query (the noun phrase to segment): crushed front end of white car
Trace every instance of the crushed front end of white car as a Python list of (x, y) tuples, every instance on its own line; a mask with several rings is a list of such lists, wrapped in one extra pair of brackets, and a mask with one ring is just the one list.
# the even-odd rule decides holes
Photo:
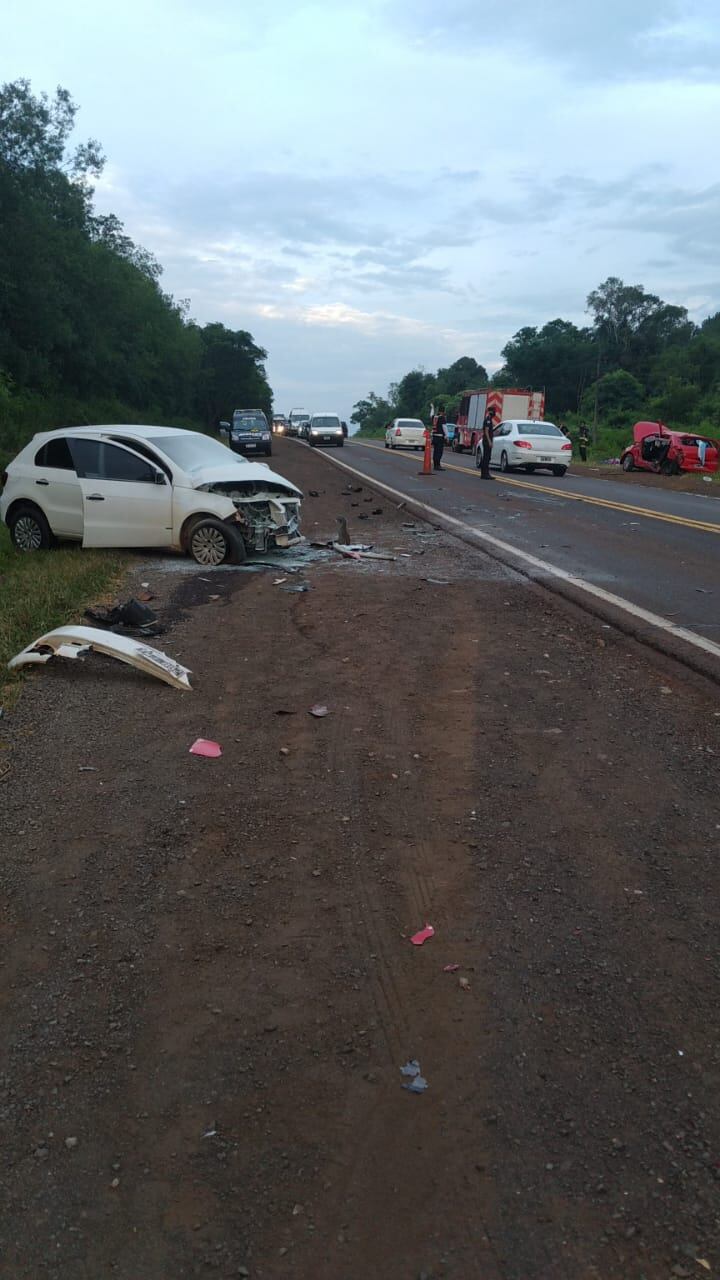
[(232, 479), (216, 481), (199, 485), (198, 490), (228, 497), (236, 508), (235, 520), (238, 525), (246, 548), (258, 552), (287, 548), (301, 542), (300, 523), (301, 495), (285, 486), (268, 481)]

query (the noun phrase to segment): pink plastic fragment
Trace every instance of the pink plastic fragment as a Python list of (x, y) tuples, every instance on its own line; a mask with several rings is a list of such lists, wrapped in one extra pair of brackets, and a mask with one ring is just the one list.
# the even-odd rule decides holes
[(210, 758), (219, 758), (223, 754), (221, 746), (216, 742), (209, 740), (198, 738), (189, 749), (189, 753), (203, 757)]
[(448, 973), (453, 973), (458, 971), (460, 967), (459, 964), (451, 963), (443, 966), (443, 972)]
[(326, 716), (329, 714), (329, 708), (322, 704), (316, 704), (310, 708), (310, 714), (318, 719)]
[(432, 925), (427, 924), (424, 928), (414, 935), (412, 936), (410, 940), (413, 945), (418, 946), (422, 945), (426, 940), (434, 936), (435, 931)]

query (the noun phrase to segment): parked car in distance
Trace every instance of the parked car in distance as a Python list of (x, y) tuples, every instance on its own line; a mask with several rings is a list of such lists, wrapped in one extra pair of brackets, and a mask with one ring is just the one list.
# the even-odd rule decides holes
[(231, 427), (229, 434), (221, 423), (220, 435), (227, 435), (230, 448), (239, 453), (261, 453), (269, 457), (272, 453), (272, 437), (266, 416), (262, 410), (234, 410)]
[(425, 442), (425, 425), (421, 420), (410, 418), (395, 418), (385, 430), (385, 447), (390, 449), (405, 448), (412, 448), (417, 449), (424, 448)]
[(300, 428), (303, 423), (309, 422), (310, 418), (310, 414), (305, 410), (301, 408), (293, 408), (289, 413), (287, 433), (290, 436), (296, 437), (300, 434)]
[(242, 562), (248, 552), (290, 547), (301, 540), (299, 521), (302, 492), (267, 466), (235, 455), (221, 442), (199, 432), (149, 425), (106, 425), (63, 429), (36, 435), (13, 460), (1, 477), (0, 518), (8, 527), (14, 547), (25, 552), (49, 549), (58, 539), (80, 542), (83, 547), (151, 547), (180, 549), (205, 566)]
[(337, 415), (328, 413), (312, 415), (308, 427), (308, 443), (313, 447), (323, 444), (330, 444), (340, 447), (344, 446), (344, 434), (342, 428), (341, 421)]
[[(540, 420), (511, 420), (502, 422), (494, 429), (491, 464), (504, 472), (520, 467), (531, 474), (538, 470), (550, 470), (555, 476), (563, 476), (572, 460), (572, 444), (554, 423)], [(476, 468), (481, 469), (482, 444), (478, 443), (475, 453)]]
[(623, 471), (646, 470), (667, 475), (674, 475), (683, 472), (696, 472), (710, 474), (717, 472), (720, 464), (720, 445), (717, 440), (688, 431), (677, 431), (667, 428), (662, 422), (637, 422), (633, 429), (633, 443), (624, 450), (621, 456)]
[(349, 432), (348, 425), (346, 421), (342, 420), (341, 422), (341, 426), (343, 433), (344, 438), (348, 439)]

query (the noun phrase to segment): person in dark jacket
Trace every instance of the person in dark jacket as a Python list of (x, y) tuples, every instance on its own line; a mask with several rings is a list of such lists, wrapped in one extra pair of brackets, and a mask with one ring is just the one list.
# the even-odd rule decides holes
[(590, 443), (590, 435), (586, 425), (582, 424), (579, 430), (578, 439), (578, 443), (581, 460), (585, 463), (587, 460), (587, 450)]
[(441, 409), (433, 419), (432, 435), (433, 461), (433, 469), (439, 471), (445, 470), (441, 465), (441, 461), (446, 441), (445, 427), (446, 419), (445, 414)]
[(494, 407), (489, 407), (483, 420), (482, 429), (482, 449), (481, 478), (490, 480), (494, 478), (490, 474), (490, 463), (492, 448), (494, 428), (495, 411)]

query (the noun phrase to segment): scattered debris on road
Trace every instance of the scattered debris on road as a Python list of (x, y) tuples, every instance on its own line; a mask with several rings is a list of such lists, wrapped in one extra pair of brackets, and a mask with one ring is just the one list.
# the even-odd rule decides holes
[(309, 714), (317, 718), (323, 718), (329, 714), (329, 708), (323, 704), (314, 704), (309, 710)]
[(214, 741), (198, 738), (189, 749), (189, 753), (201, 757), (214, 759), (221, 757), (223, 753), (220, 744)]
[(156, 613), (137, 598), (133, 597), (127, 601), (106, 609), (98, 608), (87, 608), (84, 612), (84, 616), (94, 623), (119, 633), (132, 632), (142, 635), (158, 635), (164, 632), (165, 628), (159, 621)]
[(458, 971), (460, 967), (458, 963), (450, 963), (443, 966), (443, 972), (448, 973), (454, 973)]
[(427, 940), (433, 937), (435, 932), (433, 926), (428, 923), (426, 923), (425, 927), (414, 935), (412, 935), (410, 940), (413, 945), (420, 946)]
[(417, 1060), (410, 1060), (400, 1068), (400, 1072), (404, 1077), (409, 1078), (410, 1082), (402, 1085), (405, 1090), (414, 1093), (422, 1093), (428, 1088), (428, 1081), (422, 1076), (420, 1064)]
[(177, 688), (191, 689), (189, 678), (191, 672), (166, 654), (129, 637), (81, 625), (60, 627), (40, 637), (10, 661), (8, 667), (13, 669), (30, 664), (45, 664), (52, 656), (75, 659), (93, 650), (133, 666)]

